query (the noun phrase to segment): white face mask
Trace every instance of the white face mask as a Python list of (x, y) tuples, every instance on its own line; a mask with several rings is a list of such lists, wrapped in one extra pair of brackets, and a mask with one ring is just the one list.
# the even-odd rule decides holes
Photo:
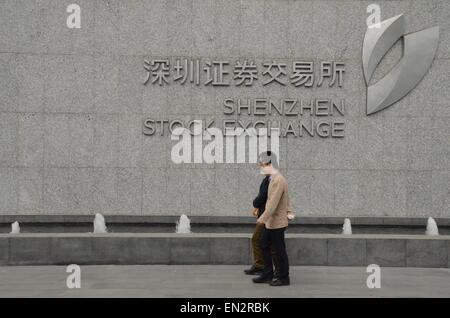
[(260, 169), (261, 174), (270, 174), (271, 170), (271, 166), (261, 166)]

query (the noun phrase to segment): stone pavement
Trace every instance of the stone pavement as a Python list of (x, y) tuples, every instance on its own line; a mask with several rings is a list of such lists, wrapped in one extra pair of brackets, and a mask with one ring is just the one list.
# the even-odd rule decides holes
[(66, 266), (0, 266), (0, 297), (190, 297), (312, 297), (450, 297), (450, 269), (436, 268), (381, 268), (381, 289), (368, 289), (366, 285), (367, 274), (365, 267), (291, 266), (291, 285), (286, 287), (273, 287), (266, 285), (256, 285), (251, 282), (251, 276), (245, 276), (242, 271), (248, 266), (242, 265), (142, 265), (136, 266), (97, 265), (93, 266), (81, 266), (81, 289), (67, 289), (66, 284)]

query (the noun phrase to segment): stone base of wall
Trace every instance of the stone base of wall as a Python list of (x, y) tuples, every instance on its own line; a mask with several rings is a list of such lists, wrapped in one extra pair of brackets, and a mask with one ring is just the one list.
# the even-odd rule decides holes
[[(138, 233), (78, 234), (57, 233), (53, 234), (0, 234), (0, 265), (55, 265), (76, 264), (83, 265), (106, 264), (250, 264), (252, 259), (250, 234), (197, 233), (193, 234)], [(349, 236), (320, 234), (286, 234), (289, 259), (291, 265), (366, 266), (370, 264), (393, 267), (450, 267), (450, 236), (400, 235), (353, 235)]]
[[(10, 233), (12, 223), (17, 220), (20, 224), (22, 233), (87, 233), (93, 231), (93, 215), (0, 215), (0, 233)], [(424, 235), (426, 230), (427, 218), (423, 217), (350, 217), (353, 234)], [(175, 225), (180, 216), (142, 216), (106, 215), (105, 218), (109, 232), (116, 233), (175, 233)], [(190, 216), (192, 233), (252, 233), (255, 225), (255, 217), (214, 216)], [(292, 234), (341, 234), (344, 221), (344, 217), (308, 217), (300, 216), (290, 222), (287, 233)], [(450, 218), (435, 218), (439, 229), (439, 233), (443, 235), (450, 235)]]

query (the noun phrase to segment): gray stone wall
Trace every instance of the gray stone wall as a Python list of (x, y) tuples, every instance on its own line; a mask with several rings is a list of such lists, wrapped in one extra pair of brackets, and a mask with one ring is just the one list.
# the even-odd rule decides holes
[[(219, 121), (230, 117), (223, 114), (222, 102), (224, 98), (345, 98), (345, 138), (289, 137), (280, 140), (281, 169), (288, 179), (293, 207), (306, 216), (450, 216), (450, 29), (448, 0), (380, 1), (382, 20), (404, 12), (408, 33), (436, 25), (440, 26), (439, 47), (431, 68), (419, 85), (399, 102), (383, 111), (369, 116), (365, 115), (366, 89), (361, 68), (361, 48), (366, 26), (366, 6), (374, 1), (330, 0), (324, 1), (264, 0), (111, 1), (89, 0), (6, 0), (0, 2), (0, 214), (90, 214), (94, 213), (138, 215), (216, 215), (247, 216), (261, 179), (258, 169), (254, 164), (175, 164), (170, 161), (170, 136), (145, 136), (142, 131), (142, 120), (147, 117), (192, 119), (213, 118)], [(346, 69), (343, 87), (302, 87), (269, 85), (263, 86), (260, 79), (251, 87), (213, 87), (171, 84), (166, 86), (144, 85), (144, 58), (179, 58), (204, 60), (223, 59), (232, 62), (241, 59), (252, 59), (259, 63), (275, 60), (291, 65), (293, 60), (344, 61)], [(66, 8), (72, 2), (81, 6), (81, 29), (66, 28)], [(376, 77), (381, 78), (401, 56), (400, 45), (396, 45), (379, 66)]]
[[(154, 233), (111, 233), (105, 234), (75, 233), (29, 234), (20, 235), (0, 234), (0, 265), (53, 265), (76, 264), (84, 265), (119, 264), (250, 264), (252, 259), (250, 234), (229, 233), (225, 234), (202, 233), (190, 234)], [(450, 246), (449, 236), (432, 237), (423, 235), (389, 235), (379, 236), (355, 234), (349, 236), (324, 234), (286, 234), (286, 243), (290, 265), (325, 266), (366, 266), (373, 264), (389, 267), (415, 267), (450, 268), (449, 256)]]

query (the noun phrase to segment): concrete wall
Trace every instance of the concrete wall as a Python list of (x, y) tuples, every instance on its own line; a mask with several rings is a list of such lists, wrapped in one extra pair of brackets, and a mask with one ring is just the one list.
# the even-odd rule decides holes
[[(282, 171), (288, 178), (292, 203), (296, 210), (310, 216), (450, 216), (450, 29), (448, 0), (378, 1), (383, 19), (405, 12), (407, 33), (438, 24), (440, 28), (440, 42), (432, 68), (412, 92), (388, 109), (370, 116), (365, 115), (365, 88), (361, 65), (361, 48), (366, 25), (366, 6), (374, 1), (333, 0), (328, 1), (248, 0), (127, 1), (63, 0), (4, 0), (0, 5), (0, 214), (89, 214), (93, 213), (139, 215), (248, 215), (261, 178), (255, 165), (192, 164), (176, 165), (170, 161), (171, 142), (168, 136), (145, 136), (142, 132), (142, 120), (150, 116), (160, 118), (225, 118), (221, 104), (224, 97), (243, 98), (265, 97), (346, 98), (345, 138), (282, 138), (280, 155)], [(258, 63), (274, 59), (291, 65), (293, 60), (344, 61), (346, 65), (343, 88), (315, 87), (311, 89), (272, 85), (263, 87), (259, 79), (252, 88), (233, 87), (210, 87), (173, 84), (163, 87), (142, 84), (144, 78), (143, 59), (174, 57), (235, 60), (241, 58), (253, 59)], [(74, 2), (81, 6), (81, 29), (67, 29), (66, 24), (66, 6)], [(379, 66), (378, 79), (391, 68), (400, 55), (399, 44)]]
[[(93, 231), (93, 215), (0, 215), (0, 233), (11, 233), (11, 224), (17, 220), (20, 225), (20, 233), (89, 233)], [(412, 218), (404, 217), (349, 217), (352, 227), (352, 234), (407, 235), (424, 235), (426, 231), (427, 218), (416, 217)], [(179, 216), (147, 215), (143, 216), (131, 215), (108, 215), (106, 225), (109, 233), (174, 233)], [(255, 218), (251, 216), (191, 216), (190, 226), (192, 233), (252, 233), (255, 227)], [(302, 216), (289, 222), (287, 234), (341, 234), (344, 221), (344, 217), (320, 217)], [(450, 218), (435, 218), (440, 235), (450, 235)]]
[[(125, 234), (115, 233), (113, 234), (22, 234), (18, 235), (0, 234), (0, 265), (86, 264), (251, 264), (252, 258), (250, 234)], [(287, 234), (286, 243), (290, 265), (366, 266), (370, 264), (393, 267), (449, 267), (450, 236), (433, 237), (421, 235), (408, 236), (404, 235), (361, 235)]]

